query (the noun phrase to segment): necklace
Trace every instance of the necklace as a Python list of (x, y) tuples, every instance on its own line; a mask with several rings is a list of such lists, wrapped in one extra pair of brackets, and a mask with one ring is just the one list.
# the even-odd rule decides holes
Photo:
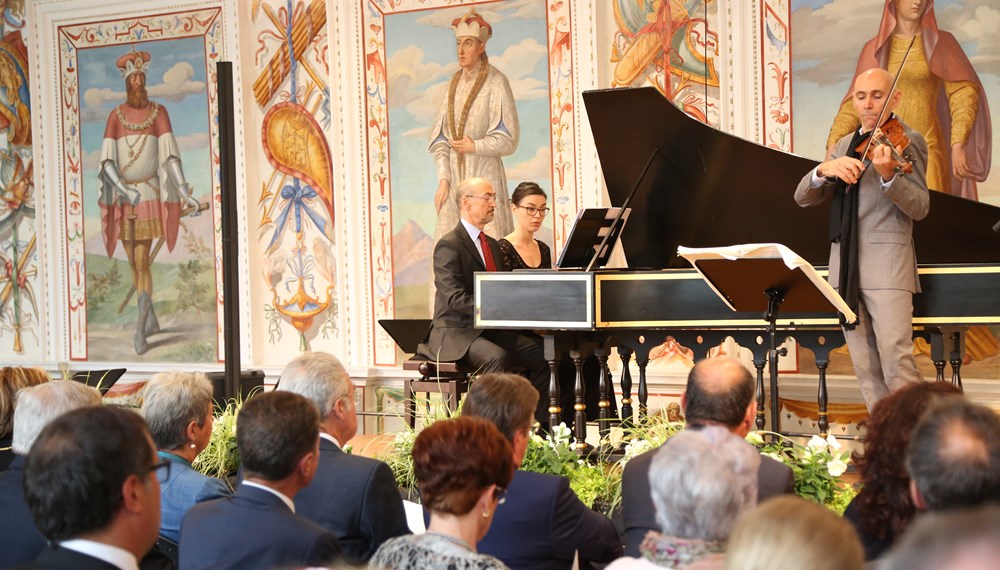
[(446, 541), (456, 545), (462, 547), (471, 552), (475, 552), (473, 548), (469, 544), (463, 540), (441, 533), (427, 530), (425, 534), (435, 536), (445, 540)]
[(151, 101), (147, 113), (146, 119), (140, 123), (131, 123), (126, 120), (122, 111), (124, 104), (116, 108), (118, 119), (125, 129), (132, 131), (139, 132), (144, 131), (150, 127), (158, 116), (158, 105), (154, 102)]

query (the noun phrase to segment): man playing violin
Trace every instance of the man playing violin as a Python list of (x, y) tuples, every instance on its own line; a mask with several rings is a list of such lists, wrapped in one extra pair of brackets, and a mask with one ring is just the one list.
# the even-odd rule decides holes
[[(831, 241), (829, 280), (858, 316), (858, 320), (851, 324), (841, 317), (848, 346), (866, 405), (870, 411), (878, 400), (908, 382), (923, 380), (912, 354), (912, 294), (920, 291), (912, 233), (913, 221), (923, 219), (929, 212), (929, 196), (926, 180), (927, 146), (923, 137), (899, 121), (891, 113), (901, 99), (901, 91), (892, 92), (893, 76), (883, 69), (873, 68), (861, 73), (855, 81), (852, 100), (861, 122), (859, 130), (840, 139), (831, 158), (803, 177), (793, 196), (800, 206), (813, 206), (832, 199), (829, 237)], [(887, 139), (876, 126), (884, 126), (891, 121), (898, 124), (903, 135), (896, 141)]]

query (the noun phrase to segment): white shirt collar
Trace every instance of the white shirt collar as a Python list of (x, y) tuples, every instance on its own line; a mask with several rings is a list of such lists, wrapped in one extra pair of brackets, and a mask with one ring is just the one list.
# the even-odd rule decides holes
[(479, 234), (483, 232), (478, 228), (467, 221), (463, 218), (460, 218), (461, 223), (465, 228), (474, 242), (478, 243), (479, 239)]
[(243, 480), (242, 485), (253, 487), (267, 491), (281, 499), (292, 512), (295, 513), (295, 509), (294, 502), (288, 497), (276, 490), (267, 486), (249, 481)]
[(59, 547), (75, 551), (101, 560), (111, 564), (122, 570), (138, 570), (138, 566), (136, 558), (133, 554), (121, 548), (103, 543), (85, 539), (72, 539), (57, 543)]
[(343, 449), (343, 446), (336, 438), (329, 434), (324, 432), (320, 432), (319, 436), (323, 439), (327, 440), (335, 444), (339, 448)]

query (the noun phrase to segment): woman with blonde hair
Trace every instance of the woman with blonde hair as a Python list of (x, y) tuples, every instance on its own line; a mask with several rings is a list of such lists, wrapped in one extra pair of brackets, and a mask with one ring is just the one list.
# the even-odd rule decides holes
[(853, 527), (845, 520), (826, 508), (796, 496), (784, 495), (763, 503), (742, 518), (730, 536), (724, 566), (724, 570), (798, 570), (804, 568), (812, 570), (861, 570), (864, 565), (864, 554)]
[(0, 471), (7, 470), (15, 455), (12, 450), (13, 423), (16, 394), (20, 389), (41, 384), (50, 381), (50, 376), (44, 369), (36, 367), (5, 367), (0, 370)]

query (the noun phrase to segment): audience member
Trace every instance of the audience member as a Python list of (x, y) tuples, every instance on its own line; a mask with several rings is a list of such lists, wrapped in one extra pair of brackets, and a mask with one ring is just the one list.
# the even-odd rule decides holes
[[(690, 371), (685, 392), (681, 398), (681, 406), (685, 413), (687, 429), (693, 429), (711, 425), (723, 426), (744, 439), (752, 428), (755, 417), (755, 381), (750, 372), (737, 361), (723, 356), (700, 361)], [(638, 556), (640, 543), (649, 531), (658, 530), (653, 505), (650, 498), (649, 468), (657, 451), (656, 449), (629, 460), (624, 469), (622, 487), (625, 555)], [(758, 486), (757, 496), (761, 500), (787, 493), (794, 493), (794, 475), (789, 467), (769, 457), (762, 455), (756, 479)]]
[(761, 456), (748, 442), (721, 426), (707, 426), (697, 430), (685, 430), (671, 438), (655, 453), (649, 471), (652, 501), (655, 506), (657, 526), (663, 531), (650, 530), (638, 548), (643, 558), (622, 558), (608, 566), (608, 570), (619, 570), (669, 568), (721, 568), (727, 541), (733, 528), (743, 514), (753, 508), (757, 501), (757, 477)]
[(13, 446), (16, 455), (8, 470), (0, 473), (0, 523), (0, 541), (4, 546), (0, 548), (0, 569), (33, 561), (45, 546), (45, 539), (35, 526), (24, 495), (24, 471), (27, 455), (42, 429), (57, 417), (73, 409), (101, 404), (101, 395), (96, 389), (71, 381), (52, 381), (22, 389), (17, 396), (17, 406), (14, 413)]
[(281, 375), (279, 389), (304, 396), (317, 407), (320, 417), (320, 454), (316, 474), (312, 482), (295, 496), (296, 513), (337, 535), (345, 561), (353, 564), (366, 562), (386, 539), (409, 533), (402, 501), (392, 472), (384, 462), (343, 452), (342, 447), (357, 433), (358, 421), (355, 406), (355, 388), (342, 364), (331, 354), (317, 352), (301, 354), (287, 365)]
[(414, 470), (423, 504), (431, 513), (427, 532), (419, 535), (406, 535), (386, 540), (371, 559), (370, 565), (396, 570), (498, 570), (507, 568), (501, 561), (489, 555), (477, 553), (476, 545), (487, 532), (512, 476), (513, 467), (511, 446), (494, 425), (480, 418), (461, 416), (454, 419), (435, 422), (421, 431), (414, 442), (413, 451)]
[(907, 466), (911, 479), (911, 492), (916, 509), (934, 511), (956, 509), (1000, 502), (1000, 418), (989, 408), (969, 402), (963, 398), (947, 398), (930, 406), (916, 427), (911, 439), (907, 455)]
[[(616, 529), (608, 518), (584, 505), (570, 488), (568, 479), (564, 477), (516, 470), (507, 491), (505, 503), (496, 511), (490, 530), (478, 544), (479, 551), (497, 557), (509, 567), (516, 570), (569, 569), (578, 554), (581, 565), (590, 562), (609, 562), (622, 555), (622, 546)], [(532, 433), (533, 413), (539, 396), (527, 380), (514, 374), (483, 374), (472, 384), (463, 404), (462, 415), (484, 418), (494, 424), (512, 445), (512, 456), (515, 467), (520, 467)]]
[(188, 511), (181, 525), (180, 570), (216, 569), (270, 569), (278, 567), (318, 566), (333, 561), (341, 552), (335, 536), (314, 523), (296, 515), (293, 501), (298, 492), (309, 484), (315, 474), (319, 453), (319, 417), (315, 408), (305, 397), (286, 392), (268, 392), (251, 398), (244, 403), (237, 418), (237, 446), (242, 460), (245, 477), (234, 495), (197, 504)]
[(747, 513), (736, 526), (730, 537), (725, 558), (724, 570), (861, 570), (864, 566), (864, 552), (851, 525), (829, 509), (795, 496), (781, 496), (769, 500)]
[(193, 505), (208, 500), (231, 495), (228, 484), (199, 472), (192, 467), (192, 463), (207, 446), (211, 437), (213, 425), (213, 386), (204, 373), (172, 372), (155, 375), (144, 387), (141, 411), (146, 420), (159, 457), (172, 463), (171, 469), (158, 475), (161, 488), (161, 519), (160, 536), (174, 543), (179, 541), (181, 523), (185, 514)]
[(910, 493), (910, 478), (905, 465), (905, 456), (899, 451), (907, 448), (914, 428), (929, 404), (943, 397), (960, 395), (960, 391), (949, 383), (939, 382), (912, 382), (876, 402), (869, 417), (859, 425), (865, 432), (863, 454), (855, 453), (853, 459), (860, 477), (861, 490), (844, 512), (844, 517), (855, 527), (865, 551), (865, 560), (873, 560), (887, 552), (897, 537), (901, 536), (916, 512)]
[(32, 367), (5, 367), (0, 370), (0, 471), (7, 469), (15, 457), (15, 453), (12, 448), (12, 436), (16, 394), (20, 389), (49, 381), (50, 377), (47, 372), (40, 368)]
[(156, 541), (160, 522), (159, 484), (154, 470), (171, 468), (169, 461), (157, 462), (154, 446), (143, 419), (132, 410), (113, 406), (90, 406), (70, 411), (56, 418), (44, 428), (32, 446), (25, 465), (24, 491), (36, 526), (50, 542), (32, 563), (22, 567), (32, 569), (133, 569)]
[(994, 570), (1000, 560), (1000, 543), (997, 539), (1000, 534), (1000, 507), (993, 504), (978, 508), (924, 514), (918, 518), (892, 551), (879, 566), (879, 570)]

